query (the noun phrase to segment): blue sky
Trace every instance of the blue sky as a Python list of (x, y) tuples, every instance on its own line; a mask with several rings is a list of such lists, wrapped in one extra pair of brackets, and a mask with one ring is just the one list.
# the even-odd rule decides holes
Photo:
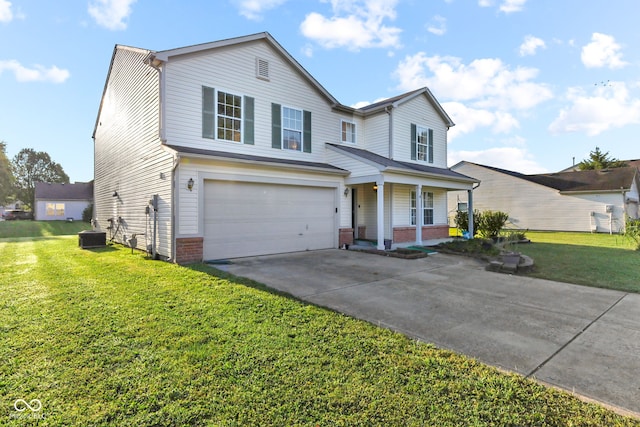
[(48, 152), (65, 170), (73, 182), (93, 179), (93, 145), (91, 136), (114, 44), (122, 44), (159, 51), (265, 31), (269, 32), (341, 103), (354, 106), (370, 103), (427, 85), (457, 125), (449, 131), (449, 165), (467, 160), (526, 173), (555, 172), (585, 158), (597, 146), (619, 159), (640, 159), (640, 27), (637, 23), (640, 7), (637, 0), (357, 0), (68, 0), (63, 2), (35, 0), (0, 0), (0, 140), (7, 142), (10, 159), (23, 147)]

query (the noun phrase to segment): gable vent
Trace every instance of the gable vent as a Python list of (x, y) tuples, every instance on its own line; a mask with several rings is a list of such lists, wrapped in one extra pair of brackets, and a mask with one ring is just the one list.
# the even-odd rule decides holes
[(257, 78), (269, 81), (269, 62), (263, 59), (257, 58), (256, 59), (256, 76)]

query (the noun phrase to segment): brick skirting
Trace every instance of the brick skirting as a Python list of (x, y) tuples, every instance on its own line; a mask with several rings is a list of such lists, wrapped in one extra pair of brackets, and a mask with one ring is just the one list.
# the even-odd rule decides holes
[(176, 238), (176, 263), (181, 264), (186, 264), (196, 262), (201, 262), (203, 259), (203, 237), (195, 237), (193, 238)]
[[(445, 238), (449, 237), (449, 225), (430, 225), (422, 227), (422, 239), (423, 241), (427, 240)], [(397, 243), (416, 242), (416, 228), (412, 226), (413, 227), (393, 227), (393, 243)]]
[(358, 238), (361, 239), (366, 239), (366, 226), (358, 226)]
[(352, 228), (341, 228), (339, 231), (339, 247), (341, 247), (346, 244), (347, 245), (352, 245), (353, 243), (353, 233), (354, 229)]

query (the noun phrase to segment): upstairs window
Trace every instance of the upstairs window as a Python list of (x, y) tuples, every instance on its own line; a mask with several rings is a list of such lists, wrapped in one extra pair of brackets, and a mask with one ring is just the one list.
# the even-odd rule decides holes
[(341, 120), (341, 142), (356, 143), (356, 124), (352, 122)]
[(433, 129), (413, 124), (411, 124), (411, 159), (430, 163), (434, 163), (434, 152)]
[(307, 111), (283, 106), (273, 103), (272, 106), (272, 147), (278, 149), (283, 149), (311, 153), (311, 112)]
[(203, 138), (247, 144), (254, 144), (254, 98), (230, 93), (203, 86), (202, 91), (202, 134)]
[(236, 142), (241, 142), (242, 114), (242, 97), (240, 96), (220, 91), (218, 91), (217, 100), (217, 139)]
[(303, 111), (286, 107), (282, 107), (282, 148), (285, 149), (297, 151), (302, 151), (302, 142), (303, 120)]

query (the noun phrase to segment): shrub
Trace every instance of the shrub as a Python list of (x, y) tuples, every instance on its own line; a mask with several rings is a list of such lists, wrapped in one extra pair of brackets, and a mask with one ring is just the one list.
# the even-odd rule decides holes
[(490, 210), (482, 212), (478, 225), (478, 233), (485, 238), (496, 238), (504, 227), (509, 217), (507, 213), (499, 211), (493, 211)]
[(82, 215), (82, 221), (85, 222), (91, 222), (91, 221), (93, 217), (93, 203), (91, 203), (83, 210)]
[(640, 251), (640, 219), (634, 219), (627, 216), (626, 220), (625, 231), (624, 235), (629, 238), (635, 241), (636, 245), (636, 250)]
[[(468, 211), (458, 211), (456, 213), (454, 220), (456, 228), (463, 232), (468, 231), (469, 227), (468, 218)], [(478, 225), (480, 221), (481, 214), (479, 210), (474, 210), (473, 214), (474, 232), (474, 236), (478, 234)]]

